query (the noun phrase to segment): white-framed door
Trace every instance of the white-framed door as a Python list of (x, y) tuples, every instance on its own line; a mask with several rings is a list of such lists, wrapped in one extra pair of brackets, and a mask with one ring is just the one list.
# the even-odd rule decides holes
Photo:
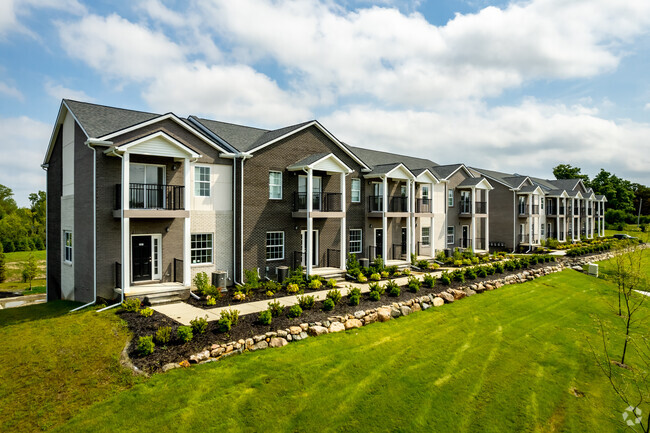
[[(312, 176), (312, 190), (313, 210), (317, 211), (321, 210), (321, 206), (322, 200), (321, 201), (322, 191), (322, 178), (318, 176)], [(307, 209), (307, 176), (301, 174), (299, 177), (298, 191), (300, 197), (306, 197), (303, 199), (301, 199), (299, 208)]]
[(463, 225), (462, 228), (461, 247), (464, 248), (468, 248), (472, 245), (471, 244), (469, 237), (469, 226), (467, 225)]
[(131, 281), (134, 282), (162, 280), (162, 234), (131, 234)]
[[(312, 266), (317, 267), (319, 263), (319, 230), (312, 230)], [(301, 233), (302, 255), (301, 266), (306, 267), (307, 261), (307, 230), (302, 230)]]

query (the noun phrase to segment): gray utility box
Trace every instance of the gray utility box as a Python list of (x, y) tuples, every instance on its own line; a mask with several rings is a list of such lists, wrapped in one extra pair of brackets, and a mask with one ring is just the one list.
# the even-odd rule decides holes
[(277, 275), (277, 279), (279, 283), (282, 283), (288, 278), (289, 274), (289, 267), (285, 266), (278, 266), (276, 269)]
[(225, 271), (217, 271), (212, 273), (212, 285), (219, 289), (223, 292), (227, 291), (226, 287), (227, 285), (227, 272)]
[(588, 265), (588, 274), (593, 276), (598, 277), (599, 270), (599, 266), (598, 264), (590, 263)]

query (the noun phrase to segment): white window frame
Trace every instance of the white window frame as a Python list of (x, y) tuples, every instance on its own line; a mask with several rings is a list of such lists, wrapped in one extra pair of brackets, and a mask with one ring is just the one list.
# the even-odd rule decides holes
[[(285, 254), (285, 231), (267, 231), (266, 234), (265, 253), (266, 261), (271, 261), (284, 260)], [(281, 243), (276, 245), (269, 245), (269, 234), (281, 234)], [(277, 257), (269, 258), (269, 248), (276, 248), (280, 246), (281, 257)]]
[[(454, 244), (455, 238), (455, 227), (453, 226), (448, 226), (447, 229), (447, 235), (446, 240), (448, 245), (453, 244)], [(451, 237), (451, 243), (450, 240), (450, 235)], [(450, 234), (450, 230), (451, 228), (451, 232)]]
[[(211, 193), (211, 167), (207, 166), (194, 166), (194, 195), (197, 197), (210, 197)], [(205, 170), (207, 170), (207, 180), (200, 180), (200, 177), (206, 173), (200, 173)], [(203, 193), (207, 191), (207, 195)], [(206, 190), (203, 189), (207, 186)]]
[[(282, 200), (283, 196), (283, 177), (281, 171), (269, 170), (269, 200)], [(279, 183), (272, 183), (272, 174), (279, 174)], [(279, 188), (279, 196), (274, 196), (273, 192), (275, 188)]]
[(73, 263), (73, 234), (71, 230), (63, 230), (63, 259), (64, 263), (71, 264)]
[[(354, 203), (360, 203), (361, 201), (361, 180), (358, 178), (355, 178), (351, 179), (351, 202)], [(355, 193), (357, 193), (356, 200), (355, 197)], [(356, 184), (356, 189), (355, 187)]]
[[(427, 185), (422, 185), (421, 188), (421, 198), (424, 199), (430, 199), (430, 187), (427, 183)], [(425, 192), (426, 190), (426, 194)]]
[(448, 207), (454, 207), (454, 189), (449, 189), (448, 192)]
[[(349, 253), (352, 253), (357, 254), (362, 253), (363, 249), (363, 240), (362, 229), (350, 229)], [(353, 240), (352, 233), (354, 232), (358, 232), (358, 240)], [(356, 245), (358, 242), (358, 249), (353, 248), (353, 245)]]
[[(195, 265), (200, 266), (209, 265), (214, 263), (214, 237), (213, 233), (192, 233), (190, 237), (190, 255), (191, 265)], [(194, 261), (194, 252), (203, 252), (205, 251), (209, 251), (210, 257), (210, 261)], [(194, 238), (199, 236), (209, 236), (210, 247), (195, 247), (194, 244), (196, 242), (206, 242), (206, 240), (197, 240)], [(203, 258), (203, 253), (198, 257)]]
[[(430, 226), (422, 226), (421, 229), (421, 239), (422, 245), (426, 246), (430, 246), (430, 236), (431, 230)], [(425, 229), (427, 230), (427, 234), (424, 233)]]

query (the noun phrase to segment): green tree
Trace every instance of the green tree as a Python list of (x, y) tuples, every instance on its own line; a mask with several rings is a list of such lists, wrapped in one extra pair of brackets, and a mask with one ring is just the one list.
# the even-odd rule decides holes
[(23, 282), (28, 282), (30, 286), (29, 289), (31, 292), (32, 288), (32, 281), (36, 278), (38, 270), (38, 265), (35, 256), (32, 254), (30, 254), (26, 262), (23, 263), (22, 278)]
[(586, 186), (589, 186), (590, 181), (588, 175), (581, 173), (581, 169), (578, 167), (573, 167), (568, 164), (560, 164), (553, 168), (553, 173), (556, 179), (582, 179)]
[(5, 256), (3, 248), (3, 245), (0, 241), (0, 283), (4, 282), (6, 279), (6, 267)]
[(644, 185), (636, 183), (632, 183), (631, 186), (633, 190), (635, 195), (633, 204), (635, 213), (638, 213), (640, 203), (641, 205), (641, 215), (650, 215), (650, 188)]
[(607, 199), (607, 207), (620, 210), (627, 212), (633, 212), (634, 208), (634, 191), (630, 182), (620, 178), (613, 174), (601, 169), (597, 176), (591, 181), (591, 186), (596, 194), (605, 195)]
[(4, 218), (4, 216), (14, 212), (17, 208), (16, 202), (13, 198), (13, 191), (9, 188), (1, 184), (0, 185), (0, 219)]

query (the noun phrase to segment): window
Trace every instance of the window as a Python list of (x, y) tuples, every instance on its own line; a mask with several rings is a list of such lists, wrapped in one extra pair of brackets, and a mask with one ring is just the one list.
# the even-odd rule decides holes
[(421, 232), (421, 241), (423, 245), (430, 245), (430, 227), (422, 227)]
[(72, 251), (73, 247), (72, 232), (70, 231), (64, 231), (64, 262), (68, 263), (72, 263), (73, 259)]
[(454, 244), (454, 226), (448, 226), (447, 229), (447, 244)]
[(454, 205), (454, 191), (453, 189), (449, 189), (448, 192), (448, 207), (453, 207)]
[(191, 234), (191, 264), (208, 264), (212, 263), (213, 247), (213, 237), (211, 233), (206, 234)]
[(428, 185), (424, 185), (421, 188), (422, 199), (427, 199), (430, 197), (429, 194), (429, 187)]
[(350, 238), (349, 253), (362, 253), (362, 229), (350, 229)]
[(266, 260), (280, 260), (284, 259), (284, 232), (266, 232)]
[(541, 236), (545, 236), (545, 228), (544, 224), (540, 224), (540, 234)]
[(208, 197), (210, 196), (210, 167), (201, 167), (197, 166), (195, 169), (194, 190), (195, 196)]
[(351, 201), (354, 203), (359, 203), (361, 200), (361, 184), (360, 179), (356, 178), (352, 179), (351, 180)]
[(402, 197), (406, 197), (408, 196), (407, 187), (406, 185), (401, 185), (400, 188), (400, 192)]
[(545, 200), (542, 198), (540, 198), (540, 206), (541, 210), (544, 210), (544, 204)]
[(282, 173), (275, 171), (269, 171), (269, 199), (282, 199)]

